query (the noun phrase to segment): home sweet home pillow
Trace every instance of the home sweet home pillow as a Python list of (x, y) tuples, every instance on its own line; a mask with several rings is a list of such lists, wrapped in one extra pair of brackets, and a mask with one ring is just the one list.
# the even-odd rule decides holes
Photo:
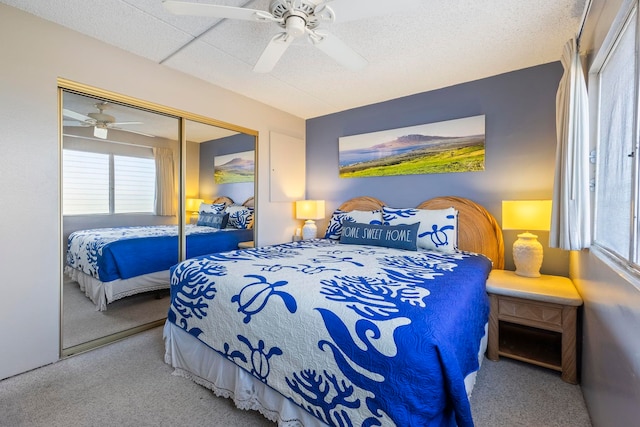
[(340, 243), (345, 244), (352, 244), (369, 245), (417, 251), (417, 239), (419, 224), (399, 225), (392, 226), (345, 222), (343, 226)]
[(335, 240), (340, 240), (344, 222), (382, 225), (382, 210), (364, 211), (355, 210), (347, 212), (338, 209), (334, 211), (330, 220), (325, 234), (325, 238)]
[(197, 223), (198, 226), (206, 226), (215, 228), (220, 229), (226, 228), (229, 218), (229, 214), (220, 214), (206, 213), (200, 213)]

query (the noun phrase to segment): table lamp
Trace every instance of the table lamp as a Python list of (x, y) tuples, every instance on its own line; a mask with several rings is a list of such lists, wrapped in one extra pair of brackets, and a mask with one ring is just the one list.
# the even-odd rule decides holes
[(189, 221), (193, 216), (197, 217), (201, 203), (205, 202), (204, 201), (203, 199), (189, 198), (187, 198), (185, 202), (185, 211), (187, 212), (189, 216)]
[(325, 218), (325, 200), (302, 200), (300, 201), (296, 201), (296, 218), (305, 220), (305, 224), (302, 229), (302, 238), (303, 240), (316, 238), (317, 234), (317, 227), (314, 220)]
[(518, 239), (514, 242), (513, 249), (513, 256), (516, 269), (515, 274), (525, 277), (540, 277), (540, 268), (542, 264), (543, 256), (543, 250), (542, 246), (537, 239), (538, 236), (529, 232), (531, 230), (550, 230), (551, 206), (551, 200), (521, 200), (517, 201), (502, 201), (502, 226), (503, 230), (528, 230), (524, 233), (518, 234)]

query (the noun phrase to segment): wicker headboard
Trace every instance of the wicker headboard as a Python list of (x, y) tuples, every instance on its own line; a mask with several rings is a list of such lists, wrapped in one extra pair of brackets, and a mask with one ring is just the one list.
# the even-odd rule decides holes
[(459, 197), (446, 196), (430, 199), (420, 204), (417, 208), (422, 209), (441, 209), (453, 207), (458, 210), (458, 247), (462, 250), (483, 254), (493, 261), (493, 269), (504, 269), (504, 243), (501, 229), (495, 218), (482, 206), (468, 199)]
[(339, 209), (343, 211), (364, 210), (362, 211), (372, 210), (376, 210), (381, 209), (385, 204), (381, 201), (375, 198), (366, 196), (358, 197), (349, 200), (340, 205)]
[(245, 200), (242, 205), (246, 207), (252, 207), (253, 209), (255, 202), (255, 200), (253, 196), (252, 196)]
[[(423, 202), (416, 207), (420, 209), (442, 209), (453, 207), (458, 210), (458, 247), (462, 250), (483, 254), (493, 261), (493, 269), (504, 269), (504, 243), (501, 228), (495, 219), (485, 208), (469, 199), (458, 197), (446, 196), (433, 198)], [(376, 198), (364, 196), (351, 199), (343, 203), (339, 208), (344, 211), (361, 210), (373, 210), (380, 209), (386, 204)]]
[(211, 202), (214, 204), (225, 203), (225, 205), (233, 205), (234, 203), (234, 201), (230, 198), (225, 196), (221, 196), (216, 198)]
[[(218, 203), (224, 203), (227, 205), (233, 205), (236, 203), (230, 198), (225, 196), (221, 196), (216, 198), (211, 202), (215, 204)], [(254, 197), (252, 196), (245, 200), (242, 205), (248, 207), (254, 207)]]

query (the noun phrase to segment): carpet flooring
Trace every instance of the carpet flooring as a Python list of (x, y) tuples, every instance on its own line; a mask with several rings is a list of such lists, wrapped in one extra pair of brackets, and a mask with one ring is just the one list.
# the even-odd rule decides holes
[[(230, 399), (215, 397), (212, 392), (184, 378), (172, 375), (172, 368), (163, 362), (164, 348), (161, 328), (155, 328), (108, 345), (65, 359), (53, 364), (0, 381), (0, 426), (23, 427), (104, 426), (177, 426), (248, 427), (275, 426), (256, 412), (236, 409)], [(471, 404), (476, 427), (587, 427), (591, 425), (579, 385), (565, 384), (560, 378), (559, 373), (503, 358), (499, 362), (483, 361), (471, 399)]]
[(63, 285), (63, 348), (68, 348), (148, 323), (166, 318), (170, 301), (169, 296), (169, 290), (148, 292), (127, 297), (108, 304), (106, 311), (96, 311), (96, 305), (81, 291), (78, 283), (70, 279), (65, 274)]

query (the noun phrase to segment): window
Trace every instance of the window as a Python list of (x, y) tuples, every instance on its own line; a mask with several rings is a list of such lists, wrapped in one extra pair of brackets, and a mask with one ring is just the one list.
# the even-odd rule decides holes
[(122, 213), (153, 213), (155, 196), (155, 163), (153, 159), (63, 149), (63, 215), (72, 215), (105, 214)]
[(115, 213), (150, 212), (154, 212), (155, 184), (155, 163), (153, 159), (149, 159), (123, 156), (114, 156), (114, 209)]
[(97, 153), (67, 150), (63, 150), (63, 215), (93, 214), (106, 214), (110, 212), (109, 205), (109, 155)]
[(595, 218), (594, 244), (629, 267), (638, 269), (638, 240), (637, 205), (640, 200), (637, 183), (638, 171), (638, 136), (636, 131), (638, 124), (638, 93), (637, 89), (638, 67), (636, 55), (637, 23), (637, 3), (621, 25), (616, 29), (617, 33), (605, 54), (605, 58), (597, 73), (598, 91), (598, 118), (597, 129), (598, 151), (596, 170)]

